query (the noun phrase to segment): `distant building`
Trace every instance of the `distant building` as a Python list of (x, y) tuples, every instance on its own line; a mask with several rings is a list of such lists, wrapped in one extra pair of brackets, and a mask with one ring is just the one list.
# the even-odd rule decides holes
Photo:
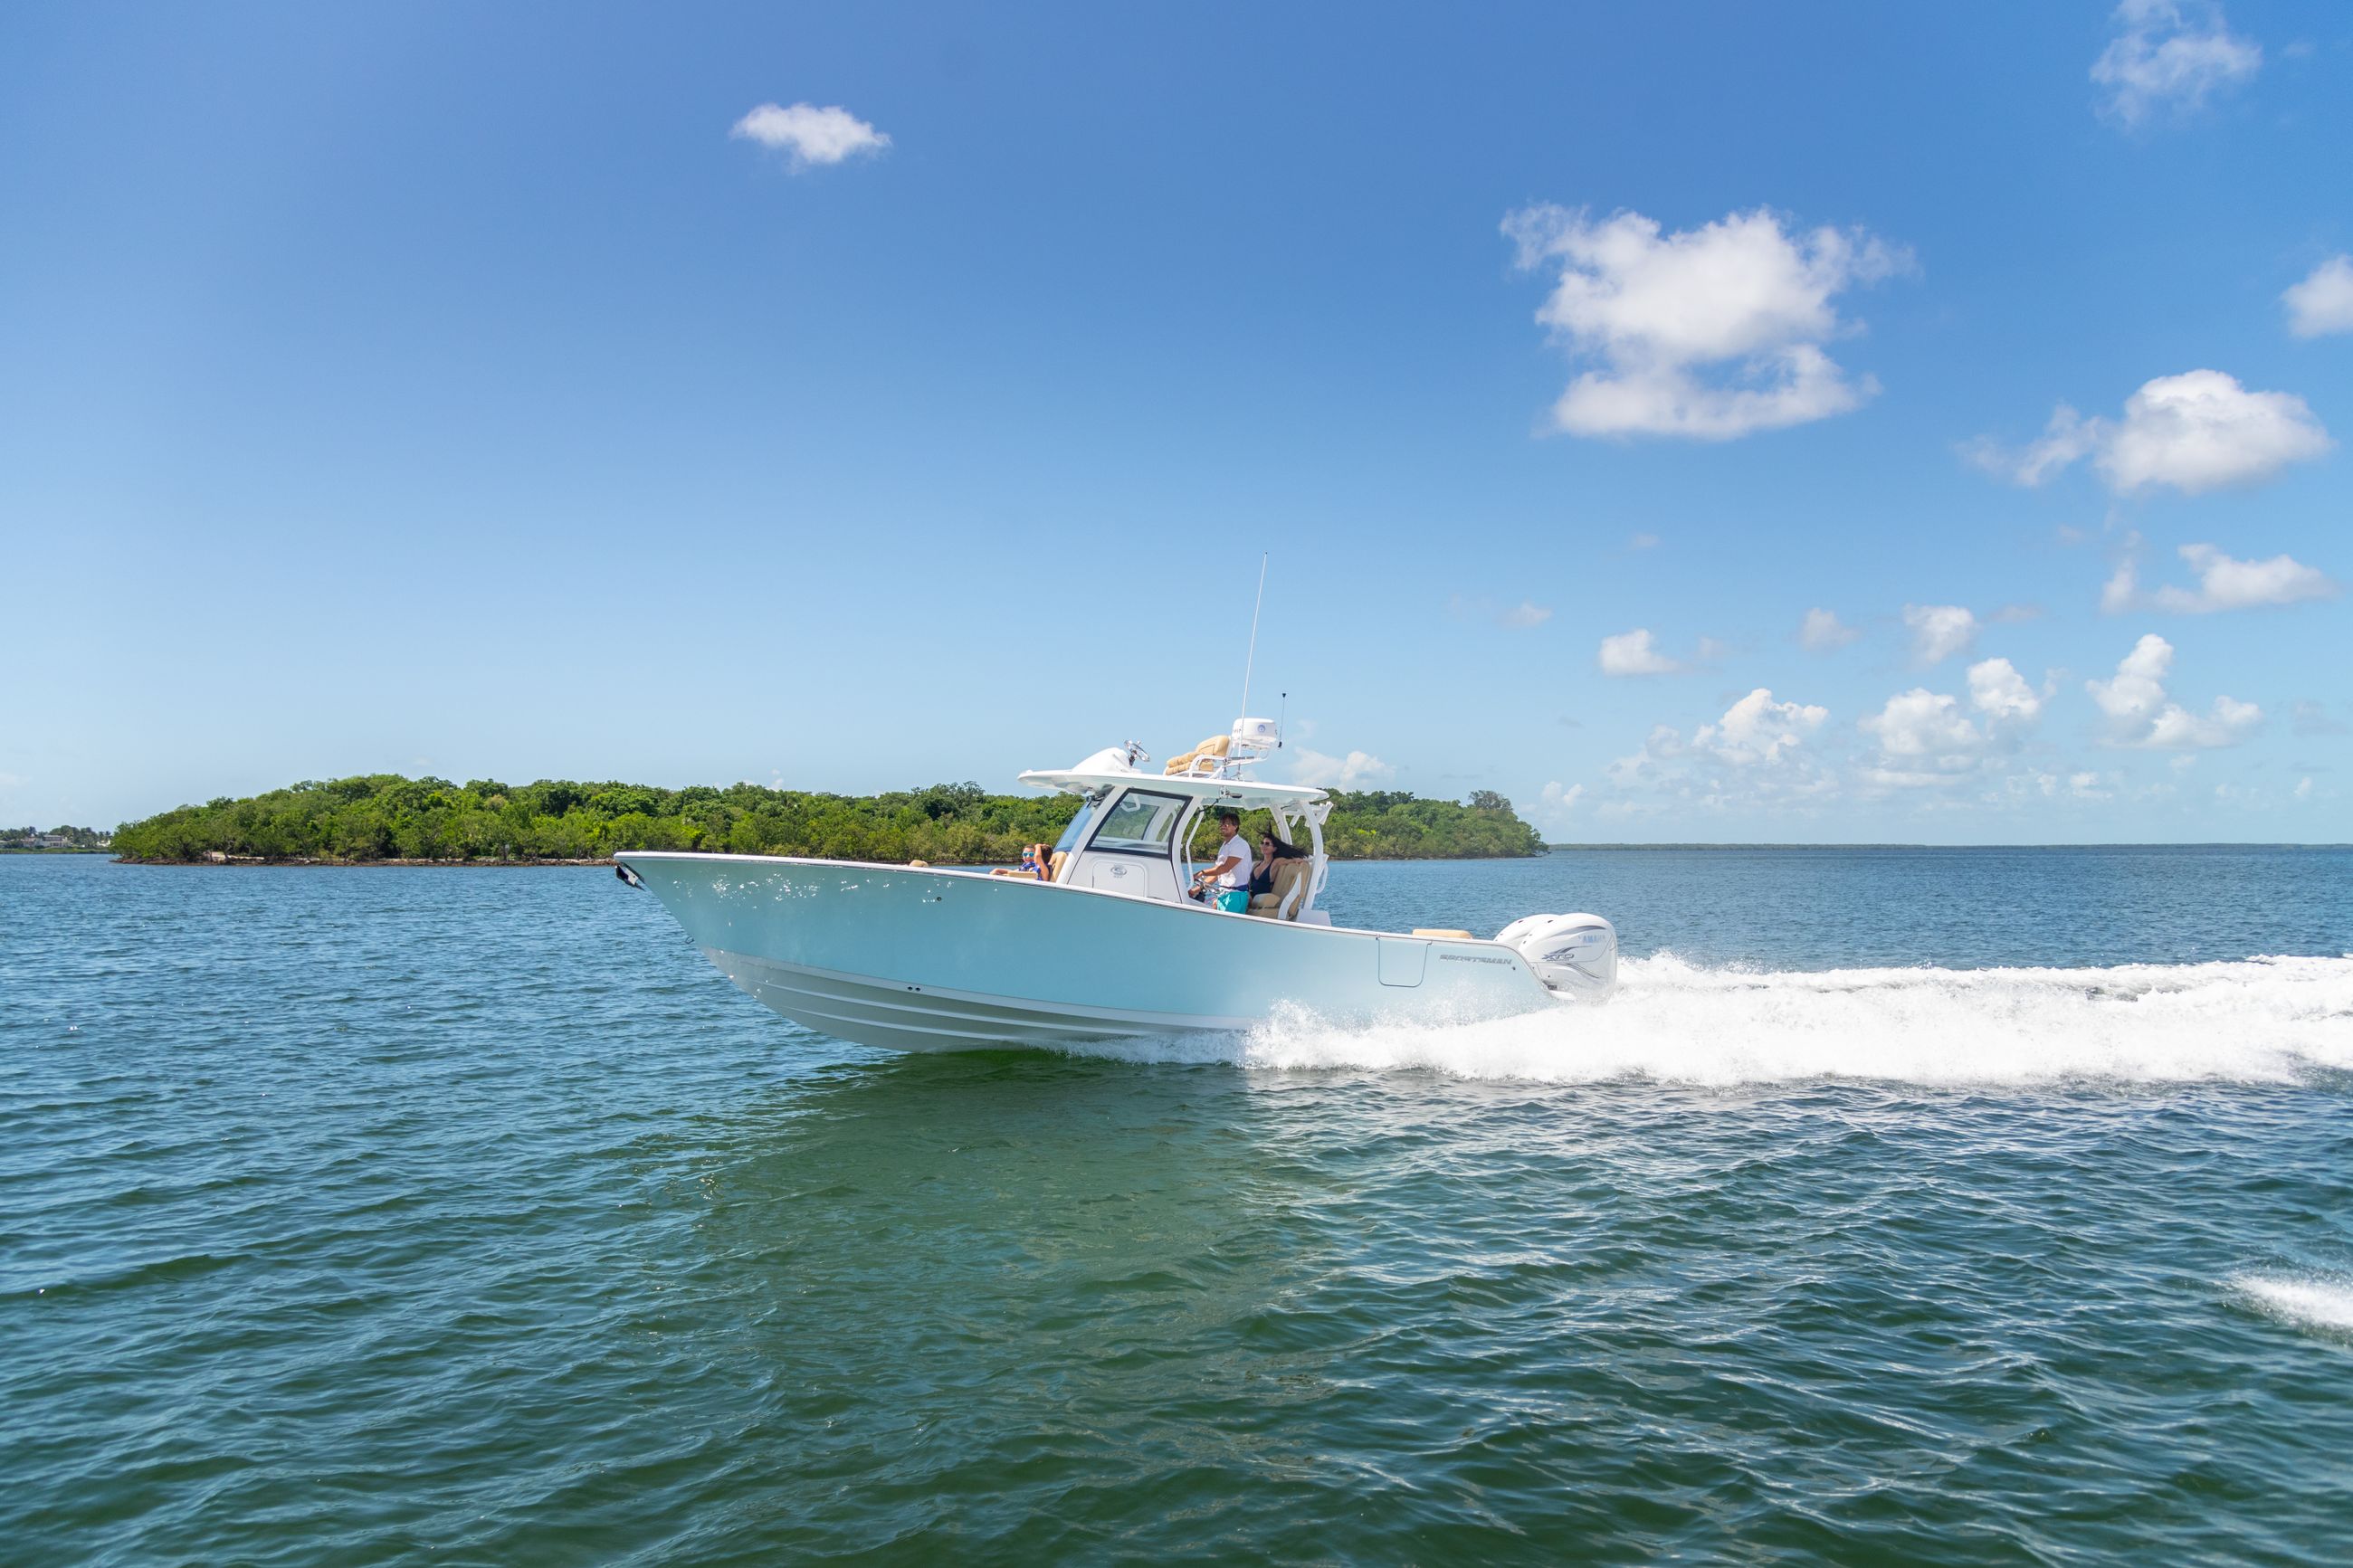
[(0, 849), (25, 850), (103, 850), (111, 846), (111, 834), (103, 834), (92, 829), (66, 825), (45, 833), (35, 827), (0, 829)]

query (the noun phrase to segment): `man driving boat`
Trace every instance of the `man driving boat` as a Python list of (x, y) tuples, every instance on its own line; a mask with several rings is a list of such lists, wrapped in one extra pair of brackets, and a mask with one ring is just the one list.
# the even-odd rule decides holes
[(1214, 907), (1228, 912), (1247, 913), (1252, 859), (1247, 841), (1240, 834), (1240, 815), (1229, 809), (1218, 814), (1219, 842), (1214, 852), (1221, 858), (1209, 867), (1194, 874), (1196, 897), (1208, 893)]

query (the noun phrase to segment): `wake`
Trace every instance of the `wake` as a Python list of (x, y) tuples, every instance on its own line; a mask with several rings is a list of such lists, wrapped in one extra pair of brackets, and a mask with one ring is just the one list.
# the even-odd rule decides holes
[(2353, 1334), (2353, 1284), (2340, 1278), (2270, 1276), (2250, 1273), (2234, 1277), (2231, 1283), (2261, 1310), (2293, 1325)]
[(2037, 1084), (2070, 1080), (2288, 1083), (2353, 1068), (2353, 958), (2281, 957), (2182, 965), (1956, 970), (1927, 968), (1775, 972), (1703, 967), (1663, 954), (1624, 963), (1618, 997), (1603, 1006), (1562, 1006), (1520, 1016), (1440, 1026), (1397, 1023), (1344, 1029), (1299, 1010), (1282, 1014), (1244, 1036), (1216, 1042), (1128, 1041), (1106, 1053), (1144, 1059), (1227, 1059), (1252, 1068), (1430, 1070), (1463, 1079), (1567, 1082), (1641, 1079), (1712, 1087), (1841, 1078), (1948, 1086)]

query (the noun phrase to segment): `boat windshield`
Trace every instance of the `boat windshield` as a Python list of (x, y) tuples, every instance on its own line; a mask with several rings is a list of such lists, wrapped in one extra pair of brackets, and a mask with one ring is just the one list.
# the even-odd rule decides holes
[(1053, 847), (1058, 853), (1074, 853), (1082, 843), (1102, 801), (1109, 790), (1105, 786), (1083, 795), (1077, 810)]
[(1124, 793), (1104, 816), (1090, 847), (1121, 852), (1166, 855), (1175, 828), (1187, 803), (1186, 797), (1132, 790)]

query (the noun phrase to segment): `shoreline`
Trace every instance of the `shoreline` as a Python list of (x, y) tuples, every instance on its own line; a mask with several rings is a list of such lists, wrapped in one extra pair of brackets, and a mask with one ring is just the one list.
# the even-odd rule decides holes
[[(73, 851), (41, 851), (45, 853), (88, 853), (91, 856), (107, 856), (112, 865), (191, 865), (201, 869), (235, 869), (238, 868), (269, 868), (273, 865), (334, 869), (368, 869), (378, 865), (445, 865), (448, 868), (484, 868), (488, 869), (512, 869), (520, 865), (612, 865), (612, 855), (563, 861), (539, 858), (533, 860), (324, 860), (291, 856), (275, 859), (268, 856), (222, 856), (206, 860), (158, 860), (134, 856), (122, 856), (98, 848), (77, 848)], [(1472, 860), (1541, 860), (1545, 856), (1332, 856), (1332, 865), (1413, 865), (1417, 863), (1469, 863)], [(938, 869), (966, 869), (991, 865), (1012, 865), (1012, 860), (923, 860), (923, 865)], [(900, 860), (842, 860), (842, 865), (907, 865)], [(777, 860), (833, 860), (836, 856), (771, 856)], [(720, 851), (686, 851), (690, 853), (723, 853)]]
[(531, 867), (610, 867), (615, 863), (610, 857), (569, 858), (391, 858), (361, 860), (310, 858), (275, 858), (237, 856), (189, 860), (111, 856), (111, 864), (147, 867), (182, 867), (206, 868), (512, 868)]
[[(1795, 843), (1638, 843), (1551, 845), (1538, 856), (1381, 856), (1333, 858), (1333, 864), (1466, 863), (1533, 859), (1566, 853), (1864, 851), (1940, 852), (2000, 850), (2101, 849), (2235, 849), (2329, 850), (2353, 847), (2341, 843), (2269, 841), (2204, 841), (2174, 843), (2148, 842), (1970, 845)], [(111, 864), (141, 867), (354, 868), (512, 868), (537, 867), (610, 868), (614, 858), (392, 858), (367, 859), (237, 856), (184, 860), (121, 856), (110, 850), (59, 849), (0, 851), (4, 855), (105, 857)], [(932, 860), (927, 864), (939, 868), (967, 868), (1010, 865), (1009, 861), (983, 859), (968, 861)]]

